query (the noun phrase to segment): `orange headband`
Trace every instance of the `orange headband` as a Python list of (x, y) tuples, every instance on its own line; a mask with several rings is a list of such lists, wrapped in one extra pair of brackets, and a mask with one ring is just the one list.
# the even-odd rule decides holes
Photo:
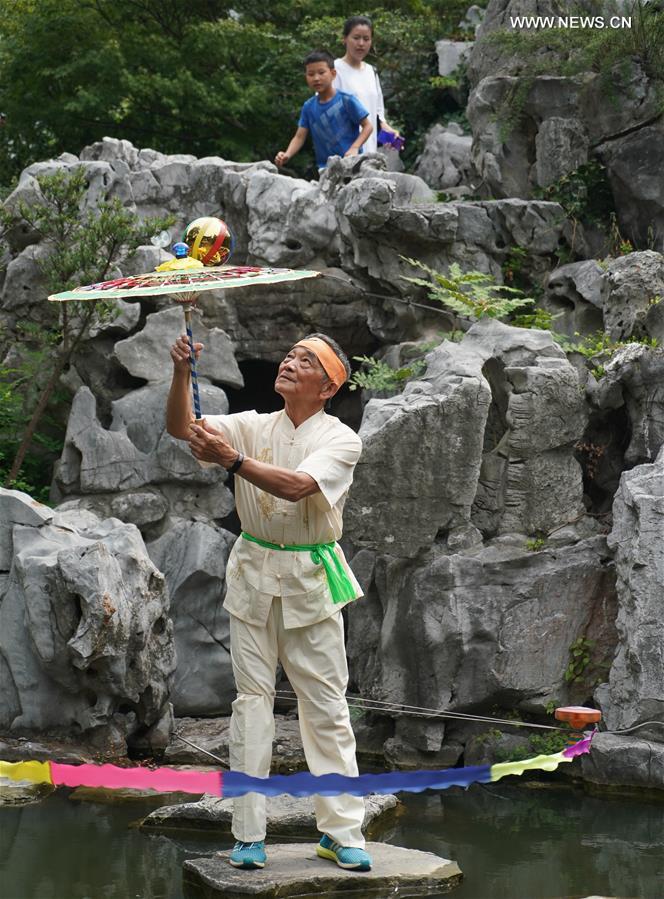
[(333, 350), (323, 339), (313, 337), (299, 341), (295, 346), (302, 346), (310, 350), (318, 359), (325, 372), (333, 383), (338, 387), (345, 383), (347, 376), (345, 367), (339, 358)]

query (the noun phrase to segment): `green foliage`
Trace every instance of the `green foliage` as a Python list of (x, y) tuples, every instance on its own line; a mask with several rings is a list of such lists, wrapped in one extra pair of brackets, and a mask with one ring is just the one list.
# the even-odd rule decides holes
[[(278, 0), (272, 4), (251, 0), (43, 0), (0, 0), (3, 32), (0, 48), (0, 109), (7, 113), (7, 123), (0, 131), (0, 181), (6, 185), (28, 163), (67, 151), (78, 153), (83, 146), (108, 134), (166, 152), (188, 152), (199, 156), (216, 155), (242, 161), (273, 157), (294, 132), (299, 108), (309, 94), (302, 72), (301, 58), (314, 46), (326, 46), (335, 56), (344, 54), (341, 38), (343, 19), (359, 11), (350, 0)], [(417, 154), (420, 136), (441, 113), (443, 92), (428, 82), (436, 72), (435, 38), (454, 34), (467, 5), (459, 0), (387, 0), (364, 11), (373, 16), (375, 27), (375, 54), (368, 60), (379, 65), (390, 120), (404, 128), (408, 145), (406, 154)], [(299, 165), (306, 164), (306, 153), (294, 160)]]
[(608, 216), (615, 215), (613, 197), (607, 177), (605, 166), (592, 159), (547, 187), (535, 190), (534, 195), (538, 198), (559, 203), (562, 207), (567, 217), (573, 221), (591, 225), (599, 225), (606, 222)]
[(542, 536), (538, 536), (527, 540), (525, 545), (527, 550), (533, 552), (537, 552), (544, 548), (546, 544), (546, 537)]
[(564, 733), (555, 733), (549, 736), (543, 736), (539, 734), (534, 734), (529, 737), (529, 744), (532, 751), (537, 755), (547, 755), (559, 753), (568, 746), (568, 739)]
[(632, 27), (617, 29), (542, 29), (535, 31), (496, 30), (486, 35), (482, 41), (499, 47), (507, 54), (518, 56), (521, 61), (521, 71), (530, 75), (542, 74), (571, 76), (590, 71), (608, 75), (632, 57), (639, 58), (650, 78), (664, 81), (664, 11), (658, 3), (645, 4), (637, 0), (633, 0), (623, 7), (608, 0), (601, 12), (607, 19), (612, 13), (632, 17)]
[(520, 761), (540, 755), (548, 755), (555, 754), (563, 750), (568, 744), (568, 740), (564, 733), (555, 733), (549, 736), (543, 736), (539, 734), (530, 735), (525, 743), (519, 746), (503, 747), (497, 747), (494, 753), (494, 758), (497, 763), (503, 762)]
[(607, 333), (603, 331), (598, 331), (583, 337), (576, 331), (575, 336), (581, 338), (576, 344), (561, 338), (560, 342), (566, 352), (578, 352), (591, 363), (591, 370), (598, 381), (605, 373), (606, 364), (610, 361), (617, 351), (631, 344), (639, 344), (654, 349), (660, 346), (658, 338), (650, 337), (631, 338), (627, 340), (615, 340)]
[(380, 393), (393, 394), (402, 390), (408, 381), (419, 376), (426, 368), (426, 363), (424, 357), (444, 340), (459, 342), (463, 337), (463, 331), (456, 330), (445, 332), (439, 332), (437, 337), (427, 341), (421, 341), (409, 346), (402, 347), (401, 354), (402, 359), (410, 361), (408, 365), (404, 365), (396, 370), (381, 360), (371, 357), (364, 356), (354, 357), (355, 361), (361, 362), (363, 366), (362, 370), (353, 373), (349, 382), (349, 389), (354, 392), (358, 387)]
[(610, 660), (602, 656), (596, 642), (582, 635), (572, 642), (569, 648), (569, 661), (564, 674), (565, 681), (578, 690), (590, 691), (605, 680), (610, 666)]
[(451, 263), (448, 274), (438, 272), (418, 260), (405, 257), (401, 257), (405, 262), (428, 273), (432, 280), (418, 278), (402, 277), (405, 281), (428, 289), (429, 298), (438, 301), (461, 317), (473, 321), (488, 318), (504, 319), (517, 309), (533, 304), (535, 300), (523, 296), (521, 291), (516, 288), (496, 284), (493, 276), (477, 271), (469, 271), (463, 272), (457, 263)]
[(526, 329), (535, 329), (552, 331), (554, 321), (562, 315), (562, 313), (555, 315), (548, 311), (538, 307), (531, 313), (527, 313), (515, 316), (511, 319), (510, 324), (516, 327), (520, 327)]
[(349, 388), (352, 392), (358, 388), (368, 389), (379, 392), (394, 393), (402, 389), (406, 382), (421, 373), (427, 367), (422, 359), (415, 359), (410, 365), (395, 369), (384, 362), (373, 357), (365, 356), (358, 356), (353, 359), (362, 363), (363, 369), (353, 373), (349, 383)]
[(592, 651), (595, 645), (594, 641), (588, 640), (585, 636), (581, 636), (572, 643), (569, 648), (569, 652), (570, 660), (564, 674), (564, 680), (568, 683), (582, 681), (588, 667), (591, 663)]
[(527, 266), (528, 258), (528, 250), (519, 246), (512, 246), (509, 249), (506, 257), (501, 266), (504, 280), (508, 283), (514, 285), (522, 277)]
[[(94, 321), (107, 320), (116, 313), (111, 303), (93, 301), (84, 303), (62, 304), (60, 321), (50, 326), (19, 322), (17, 362), (0, 371), (0, 395), (3, 400), (3, 414), (0, 420), (0, 475), (6, 484), (30, 483), (34, 493), (47, 488), (50, 478), (50, 463), (61, 451), (66, 398), (58, 388), (59, 378)], [(98, 202), (95, 208), (81, 211), (87, 185), (84, 169), (78, 169), (70, 174), (59, 172), (38, 178), (40, 196), (33, 204), (20, 203), (14, 211), (2, 210), (4, 221), (20, 218), (41, 235), (47, 252), (40, 263), (48, 292), (68, 289), (75, 284), (104, 280), (111, 266), (122, 256), (127, 257), (153, 234), (172, 224), (172, 219), (163, 217), (140, 221), (116, 200)], [(29, 446), (33, 452), (23, 459)]]
[[(630, 61), (635, 58), (640, 61), (647, 75), (659, 86), (664, 82), (664, 10), (660, 4), (633, 0), (624, 7), (610, 0), (599, 11), (607, 18), (612, 14), (632, 17), (632, 28), (544, 29), (532, 31), (495, 30), (481, 40), (500, 47), (502, 51), (519, 59), (519, 75), (506, 95), (497, 113), (501, 140), (505, 141), (521, 122), (525, 106), (535, 78), (540, 75), (574, 76), (587, 71), (600, 73), (603, 92), (609, 102), (617, 102), (618, 90), (623, 91), (628, 74)], [(659, 89), (660, 96), (664, 97), (664, 91)]]

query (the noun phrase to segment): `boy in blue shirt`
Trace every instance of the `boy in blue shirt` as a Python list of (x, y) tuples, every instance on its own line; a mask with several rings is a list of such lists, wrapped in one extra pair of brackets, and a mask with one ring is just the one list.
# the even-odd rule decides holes
[(275, 163), (280, 167), (286, 164), (303, 146), (309, 133), (312, 137), (318, 169), (324, 169), (330, 156), (353, 156), (362, 152), (362, 146), (373, 131), (366, 109), (354, 95), (337, 90), (332, 86), (336, 75), (333, 57), (328, 52), (320, 50), (309, 53), (304, 61), (305, 76), (308, 85), (316, 94), (303, 104), (297, 130), (285, 151), (280, 151), (275, 158)]

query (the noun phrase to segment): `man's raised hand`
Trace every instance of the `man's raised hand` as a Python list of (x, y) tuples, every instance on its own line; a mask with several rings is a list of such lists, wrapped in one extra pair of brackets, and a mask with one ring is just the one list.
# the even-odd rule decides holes
[[(170, 353), (175, 369), (182, 372), (189, 372), (190, 368), (190, 349), (188, 339), (186, 335), (180, 335), (170, 349)], [(195, 358), (198, 360), (201, 351), (205, 346), (201, 343), (194, 343)]]

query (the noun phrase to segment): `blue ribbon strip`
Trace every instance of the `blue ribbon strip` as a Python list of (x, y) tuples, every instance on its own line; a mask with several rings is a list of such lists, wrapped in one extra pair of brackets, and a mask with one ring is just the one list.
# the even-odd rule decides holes
[(356, 796), (364, 796), (370, 794), (389, 794), (402, 791), (418, 793), (428, 789), (442, 790), (454, 786), (466, 787), (474, 783), (489, 783), (492, 779), (490, 765), (438, 770), (400, 771), (374, 774), (365, 774), (354, 777), (339, 774), (313, 775), (307, 771), (288, 775), (276, 775), (266, 778), (255, 777), (236, 771), (223, 772), (223, 798), (232, 798), (255, 792), (268, 796), (275, 796), (285, 793), (298, 797), (316, 795), (330, 796), (346, 793)]

